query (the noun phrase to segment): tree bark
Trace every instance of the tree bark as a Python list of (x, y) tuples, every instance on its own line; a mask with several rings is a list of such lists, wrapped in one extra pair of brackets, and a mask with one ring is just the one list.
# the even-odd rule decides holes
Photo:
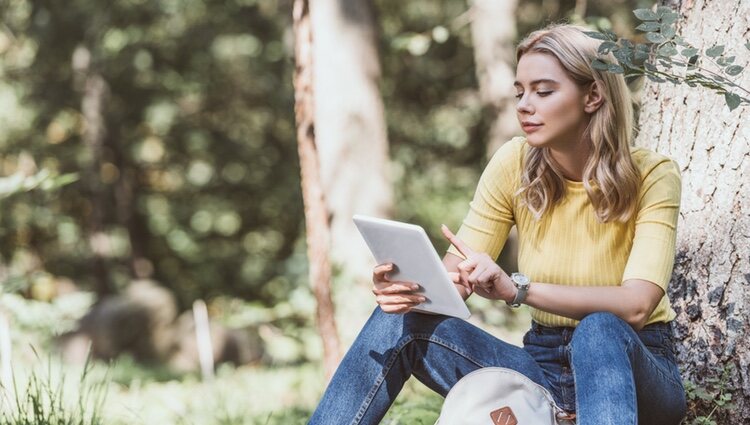
[[(734, 409), (719, 408), (711, 418), (719, 423), (750, 423), (750, 319), (746, 312), (750, 305), (750, 150), (750, 108), (743, 106), (730, 112), (722, 96), (710, 90), (683, 85), (657, 84), (647, 81), (644, 91), (637, 144), (668, 155), (681, 165), (683, 185), (681, 211), (678, 225), (676, 261), (669, 296), (678, 315), (675, 322), (679, 356), (684, 378), (714, 392), (719, 390), (707, 379), (719, 377), (726, 368), (729, 389), (733, 394)], [(716, 44), (727, 44), (728, 56), (737, 55), (735, 63), (746, 64), (750, 61), (750, 52), (743, 45), (750, 32), (750, 3), (745, 0), (673, 0), (663, 3), (679, 8), (681, 16), (679, 33), (689, 42), (702, 50)], [(745, 71), (735, 83), (750, 88), (750, 73)], [(707, 412), (715, 407), (712, 401), (698, 407)]]
[(315, 113), (316, 135), (322, 182), (330, 215), (331, 237), (331, 258), (347, 288), (366, 281), (369, 285), (373, 263), (372, 256), (355, 227), (351, 218), (355, 213), (377, 216), (390, 216), (392, 204), (392, 191), (387, 174), (388, 144), (383, 104), (378, 85), (381, 73), (376, 43), (376, 31), (373, 7), (370, 0), (316, 0), (311, 10), (312, 25), (316, 29), (313, 49), (315, 82)]
[(295, 113), (305, 216), (310, 280), (317, 303), (317, 323), (323, 343), (325, 375), (330, 380), (340, 360), (340, 346), (330, 290), (331, 269), (328, 257), (330, 237), (328, 223), (328, 215), (321, 180), (315, 136), (314, 100), (315, 96), (313, 72), (313, 48), (314, 42), (309, 0), (294, 0), (293, 13), (295, 41), (295, 59), (296, 63), (294, 76), (295, 98)]

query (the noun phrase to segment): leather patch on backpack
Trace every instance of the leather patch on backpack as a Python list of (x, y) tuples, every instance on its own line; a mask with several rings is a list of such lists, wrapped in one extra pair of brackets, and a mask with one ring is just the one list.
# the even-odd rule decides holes
[(512, 410), (509, 406), (505, 406), (490, 413), (490, 416), (492, 420), (494, 425), (517, 425), (518, 421), (514, 414)]

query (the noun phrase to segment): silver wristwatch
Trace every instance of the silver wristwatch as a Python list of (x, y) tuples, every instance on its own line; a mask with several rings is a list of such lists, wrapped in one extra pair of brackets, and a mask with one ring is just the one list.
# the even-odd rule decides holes
[(510, 307), (514, 308), (518, 308), (524, 301), (527, 295), (528, 289), (530, 285), (530, 281), (528, 277), (521, 273), (513, 273), (510, 277), (512, 281), (517, 289), (517, 293), (515, 297), (512, 302), (506, 302)]

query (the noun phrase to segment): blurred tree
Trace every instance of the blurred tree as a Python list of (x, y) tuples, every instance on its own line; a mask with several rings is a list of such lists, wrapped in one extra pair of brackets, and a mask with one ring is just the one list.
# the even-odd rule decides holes
[[(750, 239), (750, 133), (748, 129), (748, 107), (740, 107), (730, 112), (723, 98), (702, 88), (649, 83), (645, 87), (637, 144), (662, 152), (674, 158), (681, 165), (683, 186), (675, 268), (669, 295), (678, 314), (675, 324), (679, 355), (685, 378), (710, 391), (718, 391), (715, 382), (728, 371), (727, 389), (723, 393), (733, 393), (734, 409), (719, 408), (713, 416), (714, 423), (748, 423), (750, 419), (750, 379), (747, 374), (750, 367), (750, 318), (746, 313), (750, 296), (748, 288)], [(697, 48), (704, 49), (725, 41), (729, 46), (720, 57), (734, 56), (737, 63), (746, 64), (750, 59), (750, 47), (743, 46), (750, 23), (750, 3), (743, 0), (707, 1), (699, 4), (691, 1), (672, 0), (661, 3), (677, 9), (682, 16), (678, 33)], [(727, 404), (716, 395), (706, 398), (705, 412)], [(736, 83), (747, 88), (750, 84), (750, 73), (745, 72)], [(711, 66), (709, 62), (702, 62), (702, 66)]]
[(330, 233), (326, 195), (321, 179), (319, 153), (316, 144), (316, 78), (315, 67), (317, 35), (330, 29), (318, 26), (311, 16), (309, 0), (295, 0), (293, 7), (295, 42), (295, 57), (296, 65), (294, 77), (295, 95), (295, 110), (300, 161), (302, 190), (305, 208), (306, 234), (310, 281), (317, 303), (316, 314), (317, 324), (323, 344), (324, 365), (327, 379), (330, 380), (340, 360), (340, 347), (333, 304), (330, 291), (331, 281), (331, 268), (329, 259), (330, 243)]
[(352, 217), (355, 213), (382, 217), (391, 215), (392, 199), (391, 181), (387, 172), (388, 159), (388, 144), (382, 99), (379, 88), (381, 70), (376, 45), (376, 24), (371, 0), (317, 0), (310, 11), (315, 31), (314, 51), (315, 91), (321, 95), (315, 97), (315, 133), (321, 168), (321, 176), (330, 216), (331, 234), (331, 259), (349, 287), (365, 283), (368, 289), (371, 282), (372, 256), (353, 224)]
[(488, 108), (493, 119), (487, 142), (488, 158), (506, 141), (522, 132), (516, 117), (513, 82), (515, 78), (515, 44), (518, 38), (515, 20), (516, 0), (473, 0), (470, 7), (472, 36), (480, 96), (484, 107)]

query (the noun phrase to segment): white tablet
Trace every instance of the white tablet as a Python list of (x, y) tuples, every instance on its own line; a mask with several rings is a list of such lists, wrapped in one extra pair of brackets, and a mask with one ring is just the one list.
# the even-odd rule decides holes
[(448, 274), (441, 260), (423, 228), (417, 225), (359, 215), (354, 215), (353, 220), (375, 258), (378, 264), (391, 263), (396, 265), (396, 271), (390, 274), (391, 280), (409, 281), (418, 283), (421, 287), (419, 291), (428, 300), (411, 309), (414, 311), (443, 314), (467, 320), (471, 315), (465, 303)]

